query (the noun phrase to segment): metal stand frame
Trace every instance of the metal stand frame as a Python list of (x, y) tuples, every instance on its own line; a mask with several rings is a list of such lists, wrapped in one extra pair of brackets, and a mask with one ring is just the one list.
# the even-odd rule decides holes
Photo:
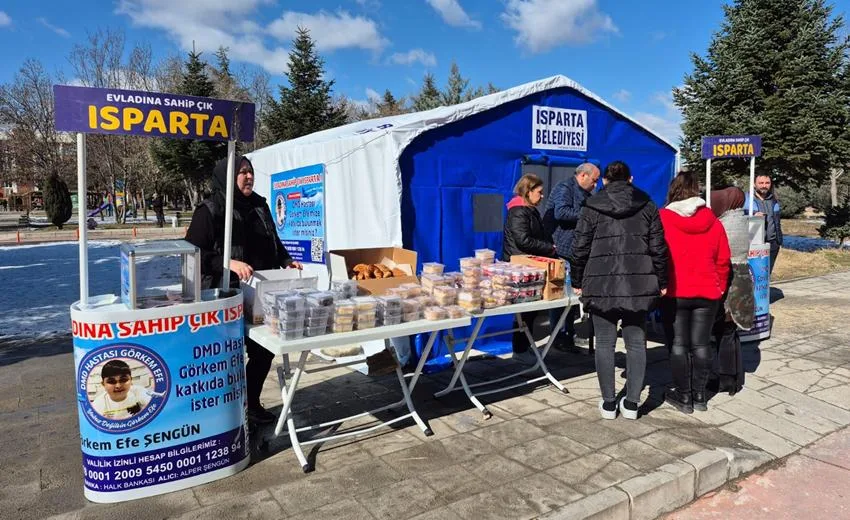
[[(432, 331), (414, 373), (408, 375), (411, 381), (407, 382), (401, 368), (397, 365), (395, 371), (403, 396), (400, 401), (375, 409), (338, 419), (318, 424), (300, 427), (296, 427), (291, 409), (300, 379), (303, 373), (315, 373), (361, 363), (360, 360), (347, 363), (338, 363), (309, 370), (304, 367), (310, 352), (306, 350), (301, 352), (288, 386), (284, 376), (288, 369), (288, 355), (283, 354), (283, 363), (277, 367), (277, 372), (283, 404), (275, 429), (275, 436), (281, 435), (285, 424), (293, 450), (305, 474), (315, 469), (308, 461), (301, 447), (323, 443), (337, 441), (366, 434), (407, 419), (412, 418), (426, 436), (433, 436), (433, 431), (425, 424), (414, 407), (411, 395), (422, 373), (425, 364), (432, 349), (439, 331)], [(354, 419), (406, 406), (408, 413), (376, 425), (353, 429), (339, 434), (319, 435), (307, 440), (300, 439), (298, 434), (330, 427)], [(387, 349), (392, 352), (390, 338), (385, 338), (384, 342)]]
[[(568, 304), (564, 308), (557, 323), (545, 346), (541, 348), (537, 346), (531, 331), (521, 318), (522, 312), (516, 312), (515, 317), (520, 326), (509, 330), (483, 335), (478, 335), (485, 318), (498, 314), (486, 314), (477, 317), (472, 334), (467, 338), (455, 339), (452, 331), (448, 331), (446, 343), (455, 368), (451, 379), (446, 388), (434, 394), (436, 398), (442, 397), (458, 389), (456, 382), (460, 381), (461, 387), (474, 406), (488, 419), (492, 417), (492, 413), (480, 401), (478, 397), (502, 392), (547, 380), (559, 390), (564, 393), (569, 393), (567, 389), (551, 374), (544, 360), (554, 342), (556, 335), (555, 331), (560, 331), (573, 304)], [(524, 333), (529, 342), (530, 351), (536, 356), (536, 363), (530, 367), (509, 375), (495, 379), (469, 385), (462, 371), (476, 340), (496, 336), (512, 333), (518, 331)], [(542, 372), (542, 376), (522, 381), (518, 383), (482, 391), (474, 392), (474, 388), (493, 385), (537, 371), (538, 369)], [(459, 360), (454, 345), (465, 341), (466, 345)]]

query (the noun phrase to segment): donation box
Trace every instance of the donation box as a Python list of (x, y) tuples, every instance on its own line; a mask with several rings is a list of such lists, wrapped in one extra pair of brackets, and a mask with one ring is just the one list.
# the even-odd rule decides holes
[(84, 306), (77, 302), (71, 306), (75, 369), (75, 387), (77, 395), (85, 496), (93, 502), (117, 502), (175, 491), (235, 474), (246, 466), (250, 460), (246, 418), (243, 300), (240, 291), (223, 294), (218, 290), (203, 291), (200, 301), (145, 309), (130, 309), (115, 295), (95, 296)]

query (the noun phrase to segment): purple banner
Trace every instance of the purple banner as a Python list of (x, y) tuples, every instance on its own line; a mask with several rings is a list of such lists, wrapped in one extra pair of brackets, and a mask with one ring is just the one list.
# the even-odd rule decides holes
[(55, 113), (55, 127), (59, 131), (222, 141), (235, 140), (249, 142), (254, 140), (254, 118), (255, 108), (253, 103), (153, 92), (54, 85)]
[(702, 159), (730, 158), (740, 158), (757, 157), (761, 155), (761, 137), (756, 135), (731, 135), (729, 136), (706, 136), (702, 137)]
[[(121, 456), (96, 457), (83, 453), (83, 463), (85, 486), (91, 490), (101, 492), (111, 492), (128, 490), (175, 481), (195, 476), (233, 465), (248, 456), (249, 450), (244, 429), (241, 427), (224, 433), (172, 447)], [(151, 434), (151, 440), (156, 441)]]

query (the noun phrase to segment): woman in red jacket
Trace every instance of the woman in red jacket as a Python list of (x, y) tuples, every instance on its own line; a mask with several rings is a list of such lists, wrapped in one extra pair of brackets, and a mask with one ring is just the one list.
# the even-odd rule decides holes
[(706, 386), (712, 367), (711, 332), (719, 304), (727, 286), (730, 267), (730, 249), (724, 228), (699, 195), (699, 181), (694, 173), (682, 172), (671, 182), (668, 193), (668, 204), (660, 213), (670, 257), (668, 291), (662, 302), (665, 327), (671, 347), (670, 358), (674, 389), (668, 390), (665, 401), (684, 413), (693, 413), (694, 409), (703, 411), (707, 409), (706, 398)]

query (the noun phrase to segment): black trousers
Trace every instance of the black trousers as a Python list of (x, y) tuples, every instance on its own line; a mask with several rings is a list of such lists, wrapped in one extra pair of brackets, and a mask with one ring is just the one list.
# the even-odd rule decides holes
[(713, 351), (711, 344), (712, 329), (715, 323), (719, 301), (700, 298), (663, 298), (662, 311), (666, 337), (670, 343), (670, 360), (673, 385), (681, 393), (704, 392), (712, 369)]
[(772, 275), (773, 270), (781, 247), (778, 243), (774, 242), (770, 242), (770, 274)]
[[(512, 340), (512, 351), (515, 353), (521, 353), (529, 350), (529, 344), (527, 336), (522, 332), (517, 331), (513, 333)], [(522, 322), (524, 322), (527, 328), (533, 333), (534, 322), (539, 311), (533, 311), (535, 312), (522, 313), (521, 316)], [(520, 327), (521, 323), (515, 323), (515, 327)]]
[(260, 400), (260, 396), (264, 382), (270, 370), (274, 355), (269, 351), (261, 346), (257, 343), (246, 336), (245, 339), (248, 360), (246, 366), (247, 403), (249, 408), (256, 408), (261, 406)]

